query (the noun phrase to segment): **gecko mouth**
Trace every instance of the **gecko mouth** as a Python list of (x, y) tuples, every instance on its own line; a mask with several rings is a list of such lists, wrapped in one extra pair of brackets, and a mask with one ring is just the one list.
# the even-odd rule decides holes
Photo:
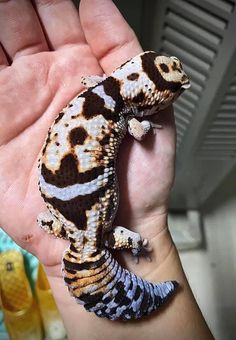
[(186, 89), (190, 88), (191, 85), (189, 81), (185, 83), (180, 87), (185, 90)]

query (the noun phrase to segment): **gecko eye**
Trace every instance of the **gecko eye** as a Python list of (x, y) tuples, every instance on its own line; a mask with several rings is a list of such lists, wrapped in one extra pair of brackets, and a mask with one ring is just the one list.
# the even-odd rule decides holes
[(160, 66), (161, 70), (165, 73), (168, 73), (169, 72), (169, 68), (167, 64), (163, 63), (161, 63)]
[(177, 57), (173, 56), (170, 57), (170, 58), (178, 63), (180, 63), (179, 59)]

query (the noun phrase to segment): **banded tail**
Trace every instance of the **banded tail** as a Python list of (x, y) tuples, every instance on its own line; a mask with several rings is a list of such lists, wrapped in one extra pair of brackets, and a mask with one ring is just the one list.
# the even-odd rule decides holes
[(105, 317), (111, 320), (124, 320), (137, 319), (149, 314), (153, 311), (157, 310), (175, 290), (178, 286), (177, 281), (169, 281), (155, 284), (146, 281), (125, 269), (122, 268), (119, 263), (115, 260), (107, 249), (102, 250), (89, 260), (82, 263), (78, 263), (79, 255), (75, 248), (71, 245), (70, 249), (66, 252), (63, 259), (64, 267), (63, 269), (64, 279), (72, 296), (76, 297), (76, 301), (84, 306), (87, 311), (93, 312), (100, 317)]

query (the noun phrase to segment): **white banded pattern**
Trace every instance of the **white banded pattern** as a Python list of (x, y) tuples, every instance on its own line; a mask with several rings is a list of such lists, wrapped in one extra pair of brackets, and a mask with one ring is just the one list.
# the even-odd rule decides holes
[(108, 183), (108, 178), (111, 173), (112, 173), (112, 169), (110, 172), (106, 171), (101, 175), (100, 175), (92, 181), (81, 184), (79, 183), (71, 185), (66, 187), (60, 188), (54, 185), (50, 184), (46, 182), (42, 175), (41, 174), (39, 179), (42, 193), (46, 193), (48, 198), (49, 196), (50, 198), (54, 197), (63, 201), (71, 200), (72, 199), (78, 196), (82, 196), (85, 195), (90, 194), (96, 191), (100, 188)]

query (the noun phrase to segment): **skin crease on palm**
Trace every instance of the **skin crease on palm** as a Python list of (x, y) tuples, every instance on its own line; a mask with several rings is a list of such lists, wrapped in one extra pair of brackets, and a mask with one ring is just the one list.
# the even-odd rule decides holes
[[(29, 1), (0, 1), (0, 39), (2, 46), (0, 50), (0, 199), (0, 225), (19, 245), (36, 255), (45, 266), (51, 268), (54, 275), (59, 276), (61, 256), (67, 245), (66, 241), (53, 238), (40, 230), (36, 222), (37, 214), (46, 209), (38, 189), (37, 160), (48, 129), (58, 113), (82, 88), (79, 81), (82, 75), (109, 73), (124, 62), (142, 51), (136, 37), (111, 0), (81, 0), (79, 13), (69, 0), (56, 1), (42, 0), (34, 1), (34, 8)], [(115, 224), (131, 228), (151, 240), (166, 227), (168, 199), (174, 176), (175, 130), (172, 108), (169, 108), (154, 118), (163, 128), (150, 135), (141, 143), (134, 141), (130, 135), (126, 137), (120, 149), (118, 157), (118, 174), (120, 186), (120, 205)], [(141, 274), (145, 271), (142, 267), (146, 263), (141, 261), (135, 271)], [(131, 256), (126, 257), (128, 267), (132, 267)], [(156, 221), (154, 229), (152, 221)]]

